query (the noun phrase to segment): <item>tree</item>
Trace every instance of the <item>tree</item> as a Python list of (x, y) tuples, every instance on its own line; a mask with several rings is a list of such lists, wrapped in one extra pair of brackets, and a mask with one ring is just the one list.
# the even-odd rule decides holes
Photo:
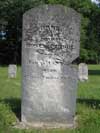
[[(6, 64), (13, 63), (20, 63), (21, 55), (21, 48), (22, 32), (22, 17), (24, 12), (33, 7), (43, 3), (43, 1), (41, 0), (0, 0), (0, 18), (3, 18), (0, 21), (0, 29), (1, 31), (3, 26), (4, 27), (3, 30), (5, 30), (7, 33), (6, 40), (2, 40), (2, 37), (0, 40), (0, 48), (1, 46), (0, 53), (2, 59), (3, 57), (3, 59), (0, 63)], [(7, 22), (7, 25), (4, 25), (4, 22)], [(5, 54), (2, 53), (6, 52), (5, 53)]]
[[(93, 62), (96, 60), (94, 59), (99, 60), (95, 62), (100, 62), (100, 19), (100, 7), (96, 5), (97, 4), (91, 2), (91, 0), (0, 0), (0, 18), (3, 18), (1, 19), (0, 20), (0, 30), (4, 30), (7, 33), (6, 40), (2, 40), (2, 37), (0, 40), (0, 54), (1, 58), (0, 63), (6, 63), (4, 64), (12, 63), (16, 62), (19, 63), (21, 58), (21, 48), (22, 30), (22, 19), (23, 13), (30, 9), (31, 8), (37, 6), (41, 4), (61, 4), (65, 6), (68, 6), (75, 9), (75, 10), (81, 14), (81, 42), (80, 40), (81, 45), (81, 49), (80, 60), (83, 60), (87, 62)], [(93, 53), (93, 55), (97, 55), (92, 57), (91, 59), (90, 53)], [(98, 0), (99, 1), (100, 3), (100, 0)]]

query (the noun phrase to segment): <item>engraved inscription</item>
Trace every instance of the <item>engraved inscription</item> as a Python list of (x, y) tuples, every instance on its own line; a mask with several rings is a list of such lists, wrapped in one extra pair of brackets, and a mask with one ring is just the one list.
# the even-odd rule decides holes
[(72, 52), (73, 52), (75, 48), (74, 44), (73, 46), (75, 40), (73, 40), (72, 36), (71, 38), (71, 33), (73, 36), (72, 29), (74, 28), (69, 26), (70, 37), (69, 37), (65, 35), (65, 30), (67, 30), (62, 27), (55, 25), (50, 25), (38, 24), (37, 28), (36, 26), (37, 31), (34, 32), (33, 36), (29, 37), (29, 33), (27, 31), (26, 34), (26, 39), (25, 37), (26, 43), (25, 48), (34, 48), (39, 54), (48, 55), (54, 55), (58, 57), (60, 57), (60, 62), (64, 62), (65, 61), (64, 59), (66, 56), (70, 58), (72, 58)]

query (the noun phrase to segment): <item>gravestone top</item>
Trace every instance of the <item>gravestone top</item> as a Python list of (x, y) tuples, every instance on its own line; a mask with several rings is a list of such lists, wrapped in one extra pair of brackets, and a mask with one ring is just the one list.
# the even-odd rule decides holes
[(25, 13), (23, 17), (24, 18), (23, 23), (24, 26), (23, 31), (24, 29), (23, 36), (23, 42), (25, 47), (27, 48), (31, 48), (42, 56), (52, 56), (52, 58), (58, 62), (60, 62), (68, 64), (75, 60), (79, 55), (79, 42), (80, 36), (79, 32), (80, 28), (80, 17), (78, 13), (72, 9), (67, 7), (63, 7), (62, 5), (45, 5), (35, 8), (32, 9)]
[(22, 114), (21, 118), (24, 123), (32, 125), (36, 127), (65, 127), (73, 125), (73, 121), (75, 114), (76, 101), (77, 75), (77, 71), (75, 67), (71, 65), (71, 62), (75, 60), (79, 55), (80, 25), (80, 16), (77, 12), (72, 9), (65, 7), (61, 5), (43, 5), (32, 9), (25, 13), (23, 17), (23, 33), (22, 56), (22, 85), (23, 89), (22, 94)]
[(79, 66), (79, 70), (78, 74), (79, 72), (78, 76), (79, 74), (79, 79), (80, 81), (84, 81), (88, 80), (88, 65), (85, 63), (80, 63)]
[(10, 64), (8, 67), (8, 77), (11, 78), (16, 78), (17, 68), (18, 67), (14, 64)]

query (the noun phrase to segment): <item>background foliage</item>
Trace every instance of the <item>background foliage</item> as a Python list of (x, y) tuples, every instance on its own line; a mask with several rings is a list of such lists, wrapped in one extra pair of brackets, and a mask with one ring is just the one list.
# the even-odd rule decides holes
[(0, 31), (2, 31), (2, 30), (7, 33), (6, 35), (6, 39), (3, 39), (1, 35), (0, 38), (0, 64), (6, 64), (15, 63), (20, 64), (21, 60), (21, 50), (22, 30), (22, 19), (23, 13), (31, 8), (32, 8), (41, 4), (60, 4), (73, 8), (78, 12), (81, 14), (81, 39), (80, 44), (81, 42), (80, 56), (79, 61), (81, 62), (83, 61), (87, 63), (100, 63), (100, 19), (100, 8), (99, 6), (100, 4), (96, 5), (96, 4), (91, 2), (91, 0), (0, 0)]

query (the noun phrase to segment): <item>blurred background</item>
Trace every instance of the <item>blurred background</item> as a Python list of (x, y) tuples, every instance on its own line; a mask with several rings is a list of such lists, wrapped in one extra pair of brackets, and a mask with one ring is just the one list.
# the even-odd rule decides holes
[(73, 8), (78, 12), (81, 14), (81, 34), (80, 47), (81, 45), (80, 52), (80, 56), (78, 60), (80, 62), (84, 62), (90, 64), (99, 64), (100, 62), (100, 0), (0, 0), (0, 65), (17, 64), (21, 65), (21, 57), (22, 29), (22, 21), (23, 13), (32, 8), (41, 4), (60, 4)]

